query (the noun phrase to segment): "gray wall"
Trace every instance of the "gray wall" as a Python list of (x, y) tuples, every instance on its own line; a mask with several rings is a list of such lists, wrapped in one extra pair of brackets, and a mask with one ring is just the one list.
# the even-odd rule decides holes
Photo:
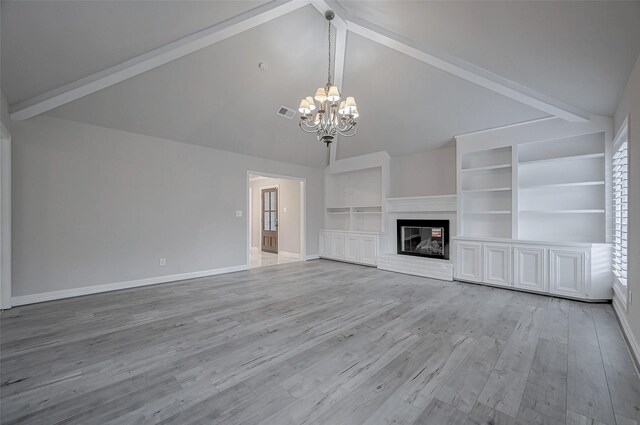
[(636, 341), (640, 341), (640, 56), (633, 69), (615, 115), (614, 120), (616, 132), (626, 116), (629, 115), (629, 141), (628, 146), (629, 176), (628, 201), (629, 205), (628, 218), (628, 250), (629, 254), (628, 263), (628, 284), (635, 296), (634, 304), (630, 305), (627, 314), (627, 320), (633, 331)]
[[(278, 207), (278, 245), (279, 251), (300, 254), (300, 190), (301, 182), (297, 180), (285, 179), (267, 178), (251, 182), (252, 194), (253, 195), (252, 202), (252, 246), (260, 248), (261, 236), (261, 188), (268, 187), (279, 186), (278, 196), (279, 200)], [(286, 214), (284, 211), (286, 207)]]
[(8, 131), (11, 131), (11, 121), (9, 117), (9, 111), (7, 102), (3, 93), (0, 90), (0, 119), (2, 123)]
[(390, 191), (391, 197), (402, 197), (456, 194), (456, 155), (455, 146), (444, 148), (410, 155), (391, 158), (391, 173)]
[[(247, 170), (307, 178), (307, 255), (318, 254), (318, 231), (323, 221), (323, 170), (305, 167), (48, 117), (42, 116), (31, 120), (13, 123), (13, 296), (18, 296), (242, 265), (246, 264), (247, 222)], [(167, 258), (167, 266), (159, 266), (159, 257)], [(235, 216), (236, 209), (245, 212), (240, 219)]]

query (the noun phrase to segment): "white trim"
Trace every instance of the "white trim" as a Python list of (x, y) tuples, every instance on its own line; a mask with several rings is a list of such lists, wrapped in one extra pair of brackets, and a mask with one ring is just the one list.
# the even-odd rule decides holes
[(8, 309), (12, 307), (11, 289), (11, 213), (11, 136), (9, 132), (1, 122), (0, 125), (0, 171), (1, 175), (0, 179), (2, 187), (0, 189), (0, 251), (0, 309)]
[(289, 0), (287, 1), (272, 1), (202, 30), (184, 37), (119, 64), (19, 103), (10, 106), (10, 116), (12, 120), (23, 120), (28, 119), (123, 81), (217, 43), (221, 41), (284, 15), (308, 5), (308, 0)]
[(309, 255), (304, 257), (304, 261), (308, 261), (313, 260), (320, 259), (320, 257), (317, 253), (316, 255)]
[(616, 296), (615, 290), (612, 305), (617, 317), (626, 340), (630, 349), (631, 353), (634, 357), (634, 363), (638, 373), (638, 369), (640, 369), (640, 345), (636, 339), (632, 331), (628, 322), (624, 311), (620, 305), (620, 301)]
[(534, 123), (542, 122), (556, 119), (555, 115), (548, 117), (536, 119), (500, 126), (485, 129), (461, 134), (454, 136), (454, 138), (458, 138), (472, 135), (476, 135), (484, 133), (489, 132), (511, 128), (522, 126)]
[(202, 271), (134, 280), (128, 281), (77, 288), (35, 294), (13, 297), (12, 300), (14, 306), (18, 306), (74, 297), (139, 287), (158, 284), (212, 276), (248, 270), (247, 264)]

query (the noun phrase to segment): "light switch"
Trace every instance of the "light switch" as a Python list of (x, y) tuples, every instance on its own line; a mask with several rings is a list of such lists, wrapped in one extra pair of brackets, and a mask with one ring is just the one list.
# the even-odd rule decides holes
[(287, 209), (285, 206), (283, 209), (284, 214), (285, 213), (287, 213)]
[(236, 217), (242, 217), (243, 213), (242, 215), (242, 210), (236, 210)]

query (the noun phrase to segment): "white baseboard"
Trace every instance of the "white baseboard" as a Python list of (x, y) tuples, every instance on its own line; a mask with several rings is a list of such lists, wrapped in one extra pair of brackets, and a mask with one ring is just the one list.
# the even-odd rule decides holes
[(640, 373), (640, 345), (636, 339), (626, 318), (625, 309), (621, 302), (618, 298), (614, 292), (612, 304), (623, 332), (627, 341), (632, 354), (634, 357), (634, 362)]
[(119, 290), (170, 282), (179, 281), (216, 275), (241, 271), (248, 270), (248, 265), (240, 265), (216, 269), (172, 275), (164, 276), (121, 282), (55, 291), (21, 296), (12, 297), (12, 306), (18, 306), (74, 297)]
[(317, 254), (315, 255), (308, 255), (305, 257), (305, 261), (314, 260), (319, 259), (321, 257)]

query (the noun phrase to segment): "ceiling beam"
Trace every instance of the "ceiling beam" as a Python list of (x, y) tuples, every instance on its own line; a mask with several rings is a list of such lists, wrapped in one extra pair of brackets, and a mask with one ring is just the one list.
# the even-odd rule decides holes
[(479, 67), (452, 57), (439, 54), (429, 53), (415, 47), (411, 41), (368, 22), (355, 17), (349, 17), (345, 19), (348, 24), (348, 30), (370, 40), (397, 51), (429, 65), (485, 88), (549, 114), (563, 119), (570, 122), (584, 122), (589, 121), (589, 114), (579, 109), (544, 95)]
[(53, 90), (27, 100), (11, 105), (10, 110), (10, 116), (12, 120), (23, 120), (28, 119), (123, 81), (217, 43), (228, 38), (296, 10), (309, 4), (309, 0), (275, 0), (192, 34), (114, 66)]

